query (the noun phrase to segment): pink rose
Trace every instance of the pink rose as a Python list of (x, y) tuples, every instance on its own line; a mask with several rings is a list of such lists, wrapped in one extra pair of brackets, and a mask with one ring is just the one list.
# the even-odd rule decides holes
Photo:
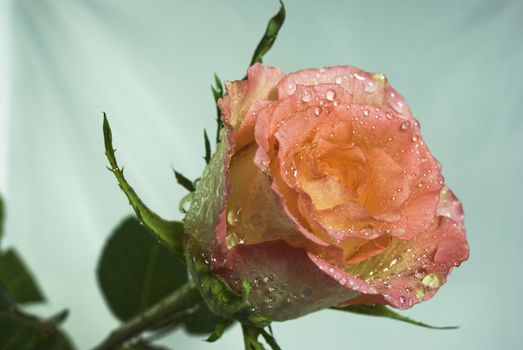
[(468, 246), (465, 236), (462, 205), (444, 183), (439, 164), (430, 153), (420, 134), (420, 128), (401, 95), (392, 89), (383, 75), (370, 73), (348, 66), (303, 70), (287, 75), (277, 68), (256, 64), (248, 70), (248, 80), (226, 83), (227, 95), (219, 101), (225, 127), (222, 143), (199, 183), (185, 222), (188, 235), (187, 248), (191, 253), (201, 252), (209, 263), (210, 269), (237, 292), (241, 292), (241, 281), (247, 279), (252, 287), (248, 299), (251, 310), (272, 320), (290, 319), (327, 307), (351, 304), (386, 304), (402, 309), (431, 298), (446, 280), (450, 270), (468, 258)]

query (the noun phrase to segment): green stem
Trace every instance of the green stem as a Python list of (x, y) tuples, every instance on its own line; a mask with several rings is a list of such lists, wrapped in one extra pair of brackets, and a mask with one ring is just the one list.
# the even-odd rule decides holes
[(192, 281), (190, 281), (151, 307), (127, 322), (114, 331), (99, 345), (92, 350), (112, 350), (126, 341), (133, 338), (149, 328), (160, 322), (170, 318), (192, 307), (202, 300), (201, 296)]

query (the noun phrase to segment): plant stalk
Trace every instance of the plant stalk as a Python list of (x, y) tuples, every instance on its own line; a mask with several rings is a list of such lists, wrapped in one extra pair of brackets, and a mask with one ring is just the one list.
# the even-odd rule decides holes
[(184, 311), (189, 309), (202, 301), (201, 295), (191, 280), (184, 285), (173, 292), (160, 301), (122, 325), (111, 333), (103, 342), (92, 350), (113, 350), (126, 341), (131, 339), (138, 335), (152, 326), (168, 319)]

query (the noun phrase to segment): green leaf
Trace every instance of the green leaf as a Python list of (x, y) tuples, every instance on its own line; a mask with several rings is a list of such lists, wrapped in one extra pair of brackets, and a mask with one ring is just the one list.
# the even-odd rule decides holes
[(103, 113), (104, 118), (103, 125), (105, 152), (107, 158), (110, 164), (109, 170), (114, 174), (120, 187), (127, 197), (136, 214), (147, 229), (163, 244), (176, 255), (181, 261), (185, 261), (183, 251), (183, 226), (180, 222), (164, 220), (146, 206), (126, 180), (123, 174), (123, 169), (120, 169), (117, 162), (112, 144), (112, 135), (109, 123), (105, 113)]
[(217, 126), (216, 139), (216, 143), (220, 143), (220, 132), (223, 127), (223, 123), (221, 119), (221, 113), (220, 109), (218, 105), (218, 100), (224, 96), (224, 90), (222, 82), (216, 74), (214, 74), (215, 85), (211, 87), (212, 92), (216, 106), (217, 118), (216, 117)]
[(211, 147), (209, 139), (205, 129), (204, 130), (204, 138), (205, 150), (205, 154), (204, 159), (207, 165), (210, 161), (211, 157)]
[(417, 321), (402, 315), (394, 311), (383, 305), (351, 305), (341, 308), (331, 308), (335, 310), (345, 311), (353, 313), (371, 316), (375, 316), (384, 317), (408, 323), (418, 326), (433, 329), (455, 329), (460, 328), (455, 326), (449, 326), (441, 327), (433, 326)]
[(234, 321), (235, 320), (229, 319), (224, 319), (218, 323), (215, 327), (214, 331), (212, 333), (206, 340), (208, 342), (214, 342), (221, 338), (225, 331)]
[(0, 281), (14, 302), (22, 304), (32, 302), (39, 302), (44, 301), (44, 297), (32, 275), (21, 258), (15, 250), (11, 249), (3, 253), (0, 253)]
[(176, 179), (178, 183), (179, 184), (190, 192), (194, 192), (195, 190), (194, 183), (182, 174), (173, 169), (172, 169)]
[(187, 281), (187, 273), (184, 265), (155, 240), (140, 223), (136, 218), (129, 217), (116, 228), (108, 240), (102, 252), (97, 271), (98, 280), (106, 301), (113, 314), (122, 321), (126, 321), (149, 308), (182, 285)]
[(1, 282), (0, 283), (0, 312), (5, 311), (12, 311), (17, 310), (17, 307), (11, 296), (6, 292), (5, 288)]
[(18, 350), (22, 349), (27, 350), (71, 350), (75, 347), (73, 347), (65, 334), (61, 332), (51, 324), (42, 321), (34, 317), (17, 312), (8, 312), (0, 311), (0, 344), (2, 350)]
[(205, 302), (202, 302), (197, 308), (194, 312), (181, 316), (180, 322), (182, 320), (186, 331), (191, 334), (208, 334), (213, 332), (218, 324), (223, 320), (223, 317), (215, 314), (211, 311), (209, 309)]
[(141, 340), (136, 343), (127, 345), (124, 345), (117, 348), (117, 350), (168, 350), (168, 348), (151, 344)]
[(265, 32), (257, 47), (256, 48), (251, 61), (250, 66), (258, 62), (261, 63), (265, 54), (271, 49), (284, 22), (285, 18), (285, 8), (283, 2), (280, 0), (280, 8), (277, 14), (272, 17), (269, 21)]
[(3, 200), (1, 196), (0, 197), (0, 244), (2, 239), (4, 226), (5, 214), (5, 208)]

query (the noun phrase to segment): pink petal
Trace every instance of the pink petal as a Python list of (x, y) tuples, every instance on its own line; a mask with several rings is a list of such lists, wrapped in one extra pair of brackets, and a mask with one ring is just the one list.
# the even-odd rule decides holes
[(345, 287), (340, 283), (346, 281), (336, 281), (320, 270), (309, 258), (305, 250), (291, 247), (281, 241), (273, 241), (255, 245), (238, 245), (228, 254), (225, 265), (216, 272), (231, 285), (240, 291), (243, 279), (247, 278), (251, 286), (249, 301), (251, 305), (256, 305), (256, 312), (266, 316), (276, 321), (282, 321), (294, 318), (335, 305), (345, 300), (354, 298), (359, 293)]

